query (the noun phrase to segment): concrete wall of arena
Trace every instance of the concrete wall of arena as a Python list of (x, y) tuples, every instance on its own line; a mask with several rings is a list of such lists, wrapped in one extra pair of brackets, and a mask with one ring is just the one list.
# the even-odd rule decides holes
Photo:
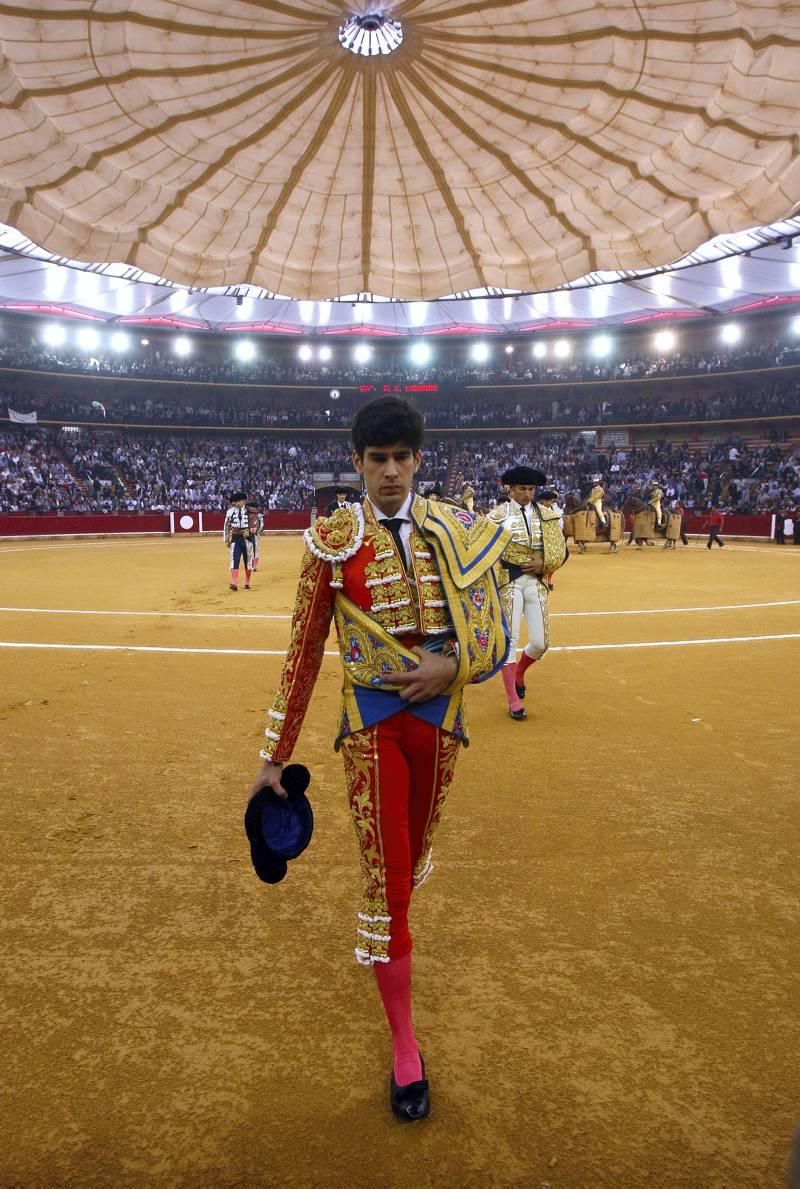
[[(53, 514), (31, 515), (20, 513), (0, 515), (0, 537), (29, 537), (123, 535), (164, 535), (222, 531), (225, 513), (187, 510), (169, 513), (117, 514)], [(299, 532), (309, 526), (310, 512), (297, 512), (268, 512), (265, 517), (265, 527), (267, 531)]]

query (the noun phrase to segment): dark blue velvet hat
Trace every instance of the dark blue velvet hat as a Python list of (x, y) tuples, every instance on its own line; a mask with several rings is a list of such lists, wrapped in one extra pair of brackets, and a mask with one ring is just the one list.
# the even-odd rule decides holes
[(256, 874), (264, 882), (272, 884), (280, 882), (287, 873), (287, 861), (297, 857), (307, 848), (313, 833), (313, 814), (311, 806), (305, 794), (310, 782), (310, 773), (304, 765), (292, 764), (283, 769), (280, 782), (289, 796), (282, 798), (270, 788), (262, 789), (250, 799), (244, 818), (244, 826), (250, 845), (251, 857)]

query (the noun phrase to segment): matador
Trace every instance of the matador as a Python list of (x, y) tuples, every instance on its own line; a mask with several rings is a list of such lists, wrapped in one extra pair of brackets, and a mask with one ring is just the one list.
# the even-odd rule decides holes
[(308, 529), (289, 647), (269, 714), (262, 768), (250, 792), (268, 785), (280, 793), (281, 766), (291, 757), (320, 667), (332, 619), (335, 624), (343, 672), (343, 692), (335, 747), (343, 757), (348, 796), (360, 852), (362, 895), (356, 922), (356, 959), (374, 970), (392, 1036), (391, 1109), (404, 1122), (425, 1118), (430, 1110), (430, 1090), (413, 1025), (411, 1009), (411, 935), (407, 916), (412, 893), (432, 872), (432, 842), (452, 780), (459, 747), (469, 742), (463, 696), (465, 685), (490, 678), (504, 662), (508, 646), (495, 568), (510, 538), (505, 529), (459, 508), (421, 498), (410, 489), (420, 458), (424, 422), (409, 403), (389, 396), (363, 405), (353, 422), (354, 464), (366, 484), (365, 504), (345, 506)]

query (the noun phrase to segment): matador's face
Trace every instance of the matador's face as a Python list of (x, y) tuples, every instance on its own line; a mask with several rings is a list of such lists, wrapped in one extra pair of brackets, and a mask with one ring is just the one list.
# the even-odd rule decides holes
[(394, 515), (402, 506), (409, 494), (414, 476), (420, 464), (422, 454), (401, 442), (385, 446), (366, 446), (363, 457), (354, 452), (352, 461), (358, 473), (363, 476), (370, 502), (389, 516)]

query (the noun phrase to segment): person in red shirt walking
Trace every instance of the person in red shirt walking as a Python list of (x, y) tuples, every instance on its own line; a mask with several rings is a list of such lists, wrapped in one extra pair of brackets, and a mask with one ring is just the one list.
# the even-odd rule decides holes
[(719, 535), (724, 524), (724, 516), (718, 508), (711, 506), (707, 519), (704, 521), (703, 528), (709, 527), (709, 536), (706, 547), (710, 550), (714, 541), (722, 548), (724, 543)]

